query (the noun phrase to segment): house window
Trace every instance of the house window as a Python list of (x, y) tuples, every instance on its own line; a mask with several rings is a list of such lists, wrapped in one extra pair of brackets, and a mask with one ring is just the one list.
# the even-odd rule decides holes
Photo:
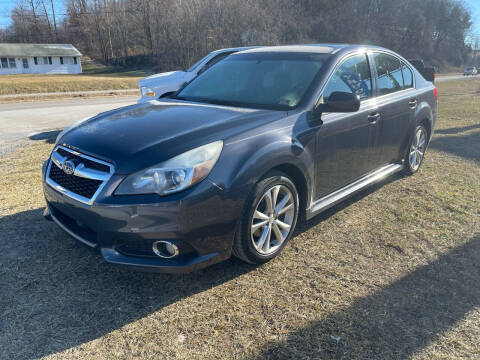
[(43, 57), (43, 64), (48, 64), (48, 57)]
[(75, 57), (73, 57), (73, 60), (74, 64), (77, 64), (77, 58)]
[(51, 66), (52, 62), (52, 58), (50, 55), (48, 58), (48, 62)]
[(64, 60), (63, 57), (60, 57), (60, 64), (64, 65), (62, 64), (64, 64)]
[(0, 58), (1, 66), (3, 68), (8, 68), (8, 59), (6, 58)]
[(11, 68), (16, 68), (16, 65), (15, 58), (8, 58), (9, 66)]
[(38, 65), (38, 58), (36, 57), (34, 57), (34, 64), (37, 65)]

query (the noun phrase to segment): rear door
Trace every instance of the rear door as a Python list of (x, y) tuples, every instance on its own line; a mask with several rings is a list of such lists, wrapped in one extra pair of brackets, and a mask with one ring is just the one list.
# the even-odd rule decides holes
[(360, 96), (361, 104), (359, 111), (352, 113), (322, 113), (322, 123), (317, 132), (317, 144), (315, 168), (316, 178), (316, 195), (317, 199), (351, 182), (372, 170), (370, 159), (372, 146), (375, 135), (375, 126), (378, 112), (372, 90), (372, 78), (368, 58), (364, 52), (347, 58), (340, 63), (327, 83), (322, 93), (323, 101), (327, 101), (330, 94), (336, 91), (352, 92)]
[(384, 165), (401, 160), (400, 148), (406, 137), (408, 132), (410, 120), (417, 105), (417, 101), (413, 87), (413, 76), (409, 67), (398, 58), (390, 54), (382, 52), (373, 52), (370, 56), (372, 64), (374, 65), (376, 89), (377, 101), (380, 116), (376, 124), (374, 147), (371, 161), (373, 167), (377, 168)]

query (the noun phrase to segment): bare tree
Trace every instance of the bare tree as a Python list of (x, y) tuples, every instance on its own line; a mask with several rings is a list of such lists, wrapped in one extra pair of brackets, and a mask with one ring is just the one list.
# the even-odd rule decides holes
[[(466, 39), (471, 25), (470, 15), (461, 0), (348, 0), (337, 1), (325, 0), (161, 0), (65, 0), (66, 14), (59, 15), (52, 0), (49, 7), (45, 0), (17, 0), (17, 4), (12, 12), (12, 25), (8, 30), (8, 41), (27, 42), (53, 42), (64, 41), (73, 43), (85, 53), (106, 63), (127, 66), (154, 66), (159, 69), (184, 68), (214, 49), (243, 45), (270, 45), (296, 43), (344, 42), (378, 44), (398, 51), (408, 57), (420, 57), (437, 65), (449, 64), (458, 66), (470, 59), (471, 49)], [(58, 28), (57, 17), (62, 15), (62, 26)]]

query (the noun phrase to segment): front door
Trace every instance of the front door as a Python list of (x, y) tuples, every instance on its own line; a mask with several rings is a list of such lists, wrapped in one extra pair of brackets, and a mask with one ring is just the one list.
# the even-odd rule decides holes
[(330, 94), (336, 91), (352, 92), (360, 96), (361, 104), (359, 111), (352, 113), (322, 113), (322, 123), (317, 132), (315, 175), (316, 190), (315, 199), (320, 198), (362, 176), (373, 169), (370, 160), (375, 133), (378, 110), (375, 101), (372, 97), (372, 81), (369, 63), (365, 54), (358, 54), (348, 58), (339, 65), (326, 85), (322, 94), (323, 101), (327, 101)]

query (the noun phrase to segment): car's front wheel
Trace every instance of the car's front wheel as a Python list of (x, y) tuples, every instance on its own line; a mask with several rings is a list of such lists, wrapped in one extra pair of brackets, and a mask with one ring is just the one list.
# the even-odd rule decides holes
[(233, 255), (249, 263), (261, 264), (277, 256), (291, 237), (297, 221), (299, 208), (298, 192), (293, 182), (285, 175), (281, 173), (271, 173), (256, 184), (255, 188), (246, 205), (233, 245)]

